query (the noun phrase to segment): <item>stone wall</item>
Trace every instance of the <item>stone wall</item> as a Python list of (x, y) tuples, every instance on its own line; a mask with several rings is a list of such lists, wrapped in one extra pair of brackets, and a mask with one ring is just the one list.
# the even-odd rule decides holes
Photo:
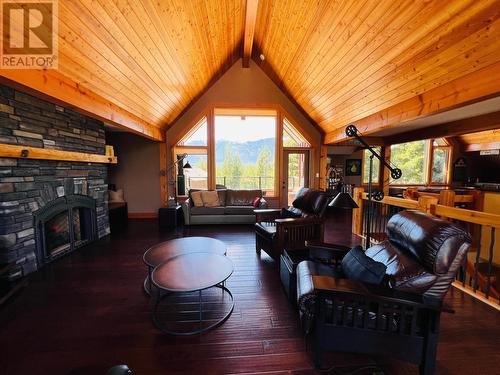
[[(102, 164), (25, 159), (0, 158), (0, 264), (17, 262), (19, 266), (11, 278), (29, 273), (37, 269), (38, 265), (35, 249), (35, 237), (33, 214), (47, 203), (61, 196), (72, 194), (81, 194), (93, 197), (96, 201), (96, 211), (99, 237), (107, 235), (109, 231), (107, 200), (107, 166)], [(77, 113), (70, 109), (59, 106), (12, 89), (6, 86), (0, 85), (0, 143), (100, 154), (105, 154), (105, 139), (104, 124), (100, 121)]]

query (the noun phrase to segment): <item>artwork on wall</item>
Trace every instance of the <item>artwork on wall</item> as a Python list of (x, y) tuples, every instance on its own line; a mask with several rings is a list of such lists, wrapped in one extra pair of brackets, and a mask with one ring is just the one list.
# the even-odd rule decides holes
[(348, 176), (360, 176), (361, 174), (361, 159), (347, 159), (346, 162), (345, 175)]

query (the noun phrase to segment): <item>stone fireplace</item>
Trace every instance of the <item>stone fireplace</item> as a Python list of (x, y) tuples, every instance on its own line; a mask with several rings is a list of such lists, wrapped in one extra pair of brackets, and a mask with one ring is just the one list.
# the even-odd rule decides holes
[[(107, 168), (106, 164), (17, 158), (0, 158), (0, 265), (13, 263), (17, 266), (6, 276), (11, 280), (34, 271), (45, 264), (108, 234), (109, 230), (107, 199)], [(70, 109), (34, 97), (0, 84), (0, 143), (96, 154), (105, 154), (105, 139), (104, 124), (100, 121), (80, 114)]]

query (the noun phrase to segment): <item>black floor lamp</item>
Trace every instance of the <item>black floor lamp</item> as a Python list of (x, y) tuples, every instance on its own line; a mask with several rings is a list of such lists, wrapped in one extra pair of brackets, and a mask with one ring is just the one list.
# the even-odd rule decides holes
[[(174, 180), (169, 180), (168, 183), (174, 186), (174, 201), (177, 202), (177, 181), (179, 180), (179, 176), (182, 175), (183, 177), (183, 170), (186, 169), (190, 169), (192, 168), (188, 161), (187, 161), (183, 166), (181, 162), (188, 156), (187, 154), (177, 155), (177, 160), (176, 160), (169, 165), (166, 169), (160, 171), (161, 175), (163, 175), (168, 176), (168, 172), (173, 168), (176, 166), (179, 166), (179, 169), (176, 174), (176, 179)], [(167, 204), (169, 200), (167, 195), (167, 197)]]
[(360, 135), (356, 126), (351, 124), (347, 126), (345, 131), (347, 136), (356, 138), (371, 154), (370, 156), (369, 171), (368, 191), (367, 195), (368, 199), (365, 235), (366, 235), (365, 242), (365, 249), (369, 248), (371, 243), (370, 236), (371, 238), (371, 228), (370, 224), (372, 217), (372, 200), (381, 201), (384, 197), (383, 191), (372, 189), (373, 158), (376, 157), (384, 166), (390, 170), (391, 176), (394, 179), (399, 179), (402, 175), (402, 171), (398, 168), (392, 166), (384, 160), (384, 158), (375, 151)]

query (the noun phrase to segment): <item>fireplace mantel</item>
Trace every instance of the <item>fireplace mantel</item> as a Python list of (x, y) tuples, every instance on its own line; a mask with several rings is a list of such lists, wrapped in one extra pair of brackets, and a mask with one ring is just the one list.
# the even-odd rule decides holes
[(70, 151), (66, 151), (44, 148), (22, 146), (7, 144), (0, 144), (0, 157), (14, 158), (31, 159), (54, 160), (94, 163), (113, 164), (117, 164), (117, 157), (90, 153), (85, 153)]

